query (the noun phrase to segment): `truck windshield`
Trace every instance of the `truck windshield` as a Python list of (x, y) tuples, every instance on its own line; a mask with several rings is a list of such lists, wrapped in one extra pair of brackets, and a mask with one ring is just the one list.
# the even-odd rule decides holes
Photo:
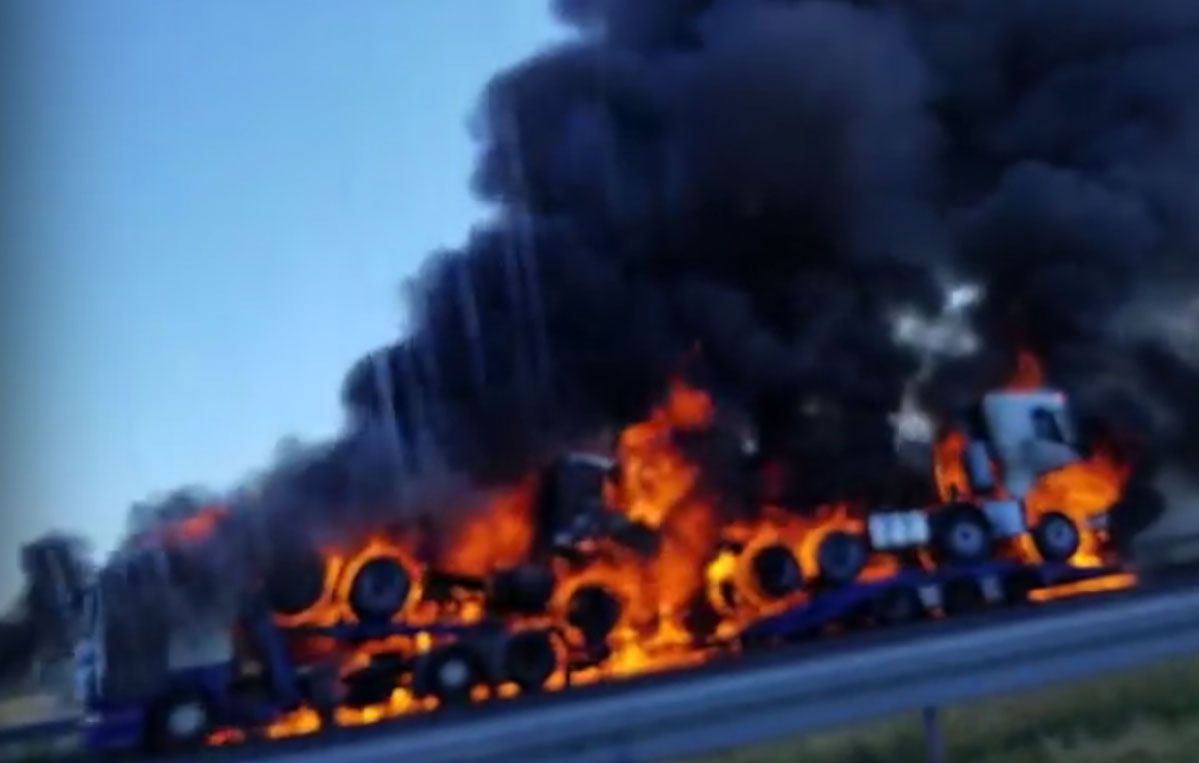
[(1033, 430), (1037, 439), (1064, 444), (1069, 444), (1058, 420), (1055, 412), (1047, 408), (1037, 408), (1032, 411)]

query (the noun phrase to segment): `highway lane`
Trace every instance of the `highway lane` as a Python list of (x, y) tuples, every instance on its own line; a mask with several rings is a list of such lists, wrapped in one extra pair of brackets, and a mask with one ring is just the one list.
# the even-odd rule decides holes
[(460, 712), (408, 718), (365, 729), (335, 731), (309, 738), (217, 750), (196, 757), (228, 762), (268, 759), (273, 763), (379, 763), (401, 759), (432, 763), (485, 763), (520, 760), (535, 763), (633, 763), (703, 753), (920, 707), (1072, 680), (1179, 655), (1199, 653), (1199, 588), (1186, 579), (1153, 589), (1127, 591), (902, 628), (846, 636), (722, 661), (696, 670), (494, 704)]

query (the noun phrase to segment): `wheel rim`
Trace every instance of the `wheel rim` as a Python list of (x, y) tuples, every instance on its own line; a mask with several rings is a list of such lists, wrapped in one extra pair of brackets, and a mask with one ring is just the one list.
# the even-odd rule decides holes
[(1065, 558), (1071, 556), (1078, 543), (1078, 537), (1073, 526), (1068, 520), (1058, 517), (1049, 517), (1043, 523), (1040, 534), (1044, 551), (1049, 555)]
[(406, 571), (399, 563), (390, 559), (382, 558), (370, 561), (359, 571), (352, 585), (351, 602), (359, 616), (374, 618), (388, 617), (403, 608), (409, 595), (411, 584)]
[(442, 687), (450, 691), (459, 691), (466, 687), (470, 680), (470, 668), (464, 661), (457, 659), (451, 659), (442, 664), (438, 670), (438, 680)]
[(856, 577), (864, 560), (861, 548), (852, 537), (841, 534), (834, 534), (827, 537), (821, 545), (819, 560), (821, 568), (821, 573), (836, 580), (847, 580)]
[(206, 725), (207, 715), (203, 706), (197, 702), (188, 702), (172, 708), (167, 718), (166, 728), (171, 737), (177, 739), (185, 739), (193, 737), (200, 733)]
[(967, 557), (972, 557), (981, 553), (985, 542), (984, 534), (979, 527), (972, 523), (960, 522), (953, 527), (950, 534), (951, 546), (957, 555)]

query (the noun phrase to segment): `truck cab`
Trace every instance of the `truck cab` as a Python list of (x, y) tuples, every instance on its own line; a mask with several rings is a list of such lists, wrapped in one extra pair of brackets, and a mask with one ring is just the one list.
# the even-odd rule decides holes
[(1067, 562), (1079, 551), (1084, 530), (1103, 526), (1108, 506), (1081, 520), (1076, 512), (1067, 512), (1065, 507), (1031, 509), (1027, 499), (1043, 478), (1084, 461), (1065, 394), (1051, 389), (993, 391), (982, 399), (962, 432), (964, 438), (957, 466), (966, 482), (959, 494), (943, 495), (941, 504), (923, 508), (885, 508), (870, 512), (863, 544), (876, 551), (907, 553), (927, 548), (940, 563), (971, 563), (986, 559), (999, 547), (1028, 537), (1041, 561)]
[[(84, 744), (90, 750), (146, 749), (159, 752), (202, 745), (213, 731), (224, 726), (254, 726), (267, 723), (299, 703), (296, 673), (266, 607), (247, 607), (243, 614), (195, 613), (182, 623), (174, 619), (162, 598), (165, 588), (151, 574), (155, 565), (153, 558), (140, 553), (137, 559), (120, 559), (104, 568), (83, 597), (80, 635), (75, 648), (75, 685), (77, 697), (84, 708)], [(249, 684), (242, 679), (250, 662), (262, 667)]]
[[(1070, 515), (1061, 510), (1033, 512), (1027, 504), (1028, 495), (1043, 477), (1083, 460), (1065, 395), (1053, 390), (995, 392), (986, 396), (981, 403), (976, 428), (968, 433), (963, 466), (971, 487), (973, 501), (981, 512), (993, 540), (1008, 541), (1029, 533), (1039, 555), (1046, 561), (1065, 562), (1079, 549), (1082, 530)], [(1098, 524), (1102, 518), (1097, 516), (1091, 519)]]

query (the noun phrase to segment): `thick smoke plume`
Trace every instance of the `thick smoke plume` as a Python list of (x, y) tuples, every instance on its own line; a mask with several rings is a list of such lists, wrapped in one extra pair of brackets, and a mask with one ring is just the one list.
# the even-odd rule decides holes
[(1187, 0), (946, 0), (915, 2), (562, 0), (556, 10), (579, 30), (577, 39), (504, 73), (489, 86), (481, 110), (484, 149), (476, 186), (501, 212), (461, 249), (440, 253), (412, 286), (413, 333), (387, 352), (383, 384), (376, 355), (351, 374), (345, 398), (363, 419), (393, 418), (414, 461), (425, 444), (481, 480), (509, 480), (572, 438), (643, 413), (673, 373), (688, 372), (758, 421), (763, 449), (794, 463), (802, 500), (863, 497), (901, 485), (891, 419), (922, 359), (920, 349), (893, 342), (896, 315), (939, 312), (950, 284), (974, 283), (983, 293), (972, 319), (978, 352), (942, 361), (920, 392), (924, 408), (946, 419), (1009, 375), (1018, 348), (1038, 354), (1053, 380), (1073, 393), (1089, 431), (1137, 450), (1148, 460), (1171, 458), (1195, 469), (1194, 358), (1180, 348), (1199, 343), (1194, 312), (1185, 317), (1172, 346), (1155, 333), (1124, 328), (1142, 307), (1170, 294), (1181, 316), (1199, 286), (1199, 8)]
[[(789, 464), (788, 499), (798, 509), (832, 499), (876, 500), (927, 491), (926, 479), (897, 455), (895, 415), (914, 401), (936, 421), (948, 421), (1010, 373), (1019, 348), (1036, 354), (1078, 405), (1087, 432), (1140, 458), (1136, 495), (1153, 487), (1153, 466), (1199, 473), (1199, 329), (1193, 305), (1199, 289), (1199, 5), (1192, 0), (653, 0), (559, 0), (555, 11), (577, 31), (571, 40), (499, 75), (483, 94), (478, 122), (482, 151), (475, 186), (496, 211), (460, 248), (437, 253), (409, 286), (411, 332), (394, 345), (367, 356), (350, 374), (343, 394), (353, 422), (342, 440), (297, 450), (234, 497), (217, 555), (202, 556), (211, 580), (227, 581), (240, 562), (293, 538), (332, 537), (393, 520), (432, 521), (477, 502), (477, 490), (513, 482), (555, 453), (640, 418), (680, 373), (714, 393), (721, 408), (751, 423), (761, 456)], [(966, 355), (896, 340), (903, 321), (934, 322), (962, 284), (981, 295), (963, 319), (975, 337)], [(1130, 532), (1153, 517), (1140, 508), (1117, 519)]]

